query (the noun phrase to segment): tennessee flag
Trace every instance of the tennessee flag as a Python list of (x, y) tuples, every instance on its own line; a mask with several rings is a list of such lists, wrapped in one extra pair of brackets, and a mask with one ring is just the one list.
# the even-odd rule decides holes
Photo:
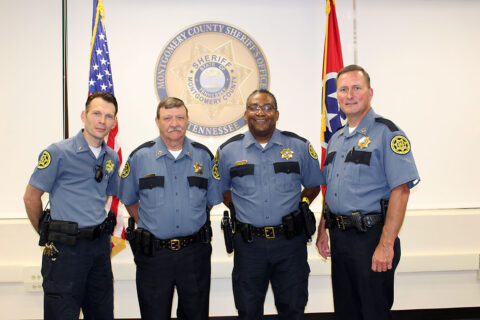
[(322, 147), (321, 166), (322, 170), (325, 159), (328, 143), (332, 135), (341, 127), (346, 123), (346, 117), (339, 107), (336, 95), (336, 77), (339, 70), (343, 68), (342, 52), (336, 15), (335, 0), (326, 0), (326, 8), (327, 22), (324, 49), (323, 72), (322, 78), (323, 80), (322, 114), (321, 129), (321, 143)]
[[(104, 10), (102, 0), (93, 0), (92, 38), (91, 40), (90, 61), (89, 84), (89, 95), (95, 92), (109, 92), (114, 94), (113, 84), (108, 47), (104, 22)], [(123, 216), (119, 209), (119, 199), (114, 196), (109, 198), (105, 208), (107, 212), (112, 209), (117, 218), (117, 223), (111, 238), (112, 244), (112, 257), (126, 247), (125, 238), (125, 230)], [(120, 159), (120, 165), (122, 162), (122, 155), (121, 148), (116, 138), (119, 129), (118, 120), (115, 127), (110, 132), (107, 141), (107, 145), (117, 152)]]

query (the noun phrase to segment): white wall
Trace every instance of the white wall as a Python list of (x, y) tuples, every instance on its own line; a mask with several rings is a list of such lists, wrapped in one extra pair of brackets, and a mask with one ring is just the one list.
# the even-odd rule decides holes
[[(476, 167), (480, 153), (479, 149), (480, 127), (474, 124), (480, 113), (475, 81), (480, 70), (477, 57), (480, 47), (480, 1), (419, 0), (392, 1), (357, 0), (358, 62), (371, 74), (374, 93), (373, 105), (377, 113), (395, 121), (409, 135), (422, 181), (412, 192), (406, 219), (402, 232), (403, 258), (398, 270), (395, 307), (399, 309), (414, 308), (478, 306), (480, 287), (476, 274), (479, 268), (480, 238), (476, 229), (480, 221), (478, 210), (461, 210), (480, 207), (479, 171)], [(154, 86), (154, 68), (160, 51), (172, 36), (189, 25), (203, 21), (221, 21), (243, 29), (261, 46), (270, 67), (271, 89), (277, 96), (280, 109), (279, 128), (296, 132), (310, 140), (319, 152), (322, 64), (325, 29), (325, 2), (316, 0), (289, 1), (285, 0), (206, 1), (104, 0), (105, 13), (115, 91), (120, 104), (120, 137), (125, 158), (137, 145), (158, 135), (153, 119), (157, 102)], [(0, 5), (0, 35), (3, 43), (0, 52), (0, 107), (3, 115), (0, 119), (2, 184), (0, 190), (3, 199), (0, 213), (0, 242), (6, 244), (0, 263), (0, 317), (9, 310), (23, 318), (41, 318), (41, 294), (24, 291), (36, 284), (40, 261), (40, 250), (35, 244), (36, 238), (25, 217), (22, 196), (40, 151), (49, 144), (62, 138), (61, 47), (61, 1), (1, 0)], [(90, 0), (69, 0), (68, 4), (69, 58), (68, 70), (70, 121), (70, 135), (74, 135), (81, 127), (79, 116), (86, 99), (92, 10)], [(220, 233), (214, 241), (212, 295), (212, 315), (234, 314), (229, 277), (232, 259), (224, 254)], [(138, 317), (133, 278), (134, 266), (127, 250), (113, 260), (116, 279), (116, 310), (119, 317)], [(329, 265), (321, 262), (317, 254), (310, 248), (311, 271), (309, 312), (332, 311), (331, 292), (328, 273)], [(337, 11), (345, 65), (353, 62), (353, 16), (352, 1), (337, 0)], [(215, 150), (226, 138), (194, 138)], [(270, 295), (265, 311), (274, 312)], [(317, 199), (313, 207), (318, 213), (321, 204)]]

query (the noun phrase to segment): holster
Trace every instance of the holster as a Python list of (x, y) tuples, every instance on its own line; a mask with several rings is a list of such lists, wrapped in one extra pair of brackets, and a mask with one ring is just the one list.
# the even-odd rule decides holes
[(210, 210), (211, 210), (208, 206), (206, 209), (207, 220), (206, 218), (206, 223), (200, 228), (199, 232), (200, 242), (205, 243), (209, 243), (211, 242), (213, 233), (211, 225), (210, 214)]
[(154, 244), (153, 239), (154, 236), (149, 231), (142, 228), (138, 228), (134, 230), (135, 237), (133, 243), (134, 243), (133, 248), (135, 248), (135, 252), (140, 249), (142, 253), (148, 256), (154, 256), (155, 254)]
[(99, 234), (112, 234), (115, 228), (117, 222), (115, 213), (111, 210), (108, 213), (107, 217), (102, 224), (101, 223), (98, 230)]
[(308, 241), (311, 242), (311, 236), (315, 233), (316, 229), (316, 221), (315, 217), (313, 213), (309, 208), (308, 204), (306, 202), (302, 201), (299, 204), (299, 209), (302, 215), (304, 222), (305, 231)]
[(39, 246), (45, 246), (48, 241), (48, 239), (49, 225), (51, 220), (50, 209), (45, 209), (42, 213), (39, 220), (38, 231), (40, 236), (39, 239)]
[(282, 224), (284, 227), (285, 232), (285, 236), (287, 239), (291, 239), (301, 233), (303, 228), (303, 224), (304, 224), (302, 215), (299, 211), (295, 211), (283, 217), (282, 218)]
[[(240, 227), (239, 231), (241, 235), (243, 240), (248, 243), (252, 243), (253, 241), (253, 236), (250, 224), (241, 224)], [(238, 226), (237, 224), (236, 229)]]
[(129, 243), (133, 254), (135, 254), (138, 248), (136, 245), (135, 238), (135, 221), (133, 217), (130, 217), (128, 220), (128, 225), (125, 231), (125, 239), (130, 242)]
[(234, 235), (232, 223), (231, 219), (227, 210), (224, 210), (224, 215), (221, 222), (221, 229), (223, 230), (224, 236), (224, 240), (226, 248), (227, 253), (232, 253), (234, 249), (233, 246), (233, 235)]

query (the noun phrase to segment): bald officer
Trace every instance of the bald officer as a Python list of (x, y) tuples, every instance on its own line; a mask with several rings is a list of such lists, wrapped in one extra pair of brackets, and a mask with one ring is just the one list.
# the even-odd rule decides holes
[(218, 165), (221, 178), (224, 201), (226, 205), (232, 204), (236, 212), (234, 243), (234, 268), (232, 274), (234, 297), (240, 319), (263, 319), (263, 306), (268, 286), (271, 282), (279, 319), (292, 320), (304, 318), (304, 309), (308, 299), (308, 278), (310, 270), (307, 259), (305, 224), (299, 211), (300, 206), (306, 207), (318, 195), (323, 179), (315, 151), (307, 140), (293, 133), (276, 129), (276, 123), (279, 117), (276, 100), (272, 92), (263, 89), (252, 92), (248, 98), (244, 117), (249, 129), (246, 133), (235, 136), (223, 144), (219, 149)]
[(38, 164), (31, 177), (24, 196), (24, 200), (28, 216), (34, 228), (38, 231), (43, 207), (41, 197), (44, 192), (48, 192), (51, 210), (51, 222), (45, 215), (40, 230), (46, 242), (42, 264), (44, 299), (44, 319), (78, 319), (81, 308), (85, 319), (113, 319), (113, 277), (110, 259), (110, 235), (115, 224), (115, 216), (110, 216), (106, 219), (105, 204), (107, 197), (117, 194), (119, 160), (118, 155), (104, 143), (104, 139), (115, 125), (118, 107), (116, 99), (111, 93), (98, 92), (88, 96), (85, 109), (80, 116), (85, 126), (76, 136), (51, 145), (40, 154)]
[[(337, 98), (341, 109), (347, 117), (347, 125), (336, 132), (329, 142), (323, 173), (326, 179), (326, 207), (318, 231), (317, 246), (320, 254), (325, 258), (331, 255), (332, 263), (332, 281), (336, 319), (342, 320), (381, 319), (391, 319), (390, 310), (393, 303), (394, 283), (394, 273), (400, 259), (400, 243), (398, 236), (404, 217), (409, 196), (410, 189), (419, 182), (419, 177), (412, 153), (410, 143), (404, 132), (391, 121), (377, 115), (371, 107), (371, 101), (373, 94), (368, 73), (362, 68), (356, 65), (351, 65), (340, 70), (337, 76)], [(330, 248), (326, 227), (330, 229)]]
[(211, 232), (209, 216), (210, 207), (221, 202), (221, 196), (218, 186), (219, 180), (213, 177), (213, 156), (206, 146), (186, 138), (186, 130), (188, 122), (188, 111), (182, 100), (172, 97), (168, 97), (159, 102), (155, 121), (160, 133), (159, 137), (142, 145), (131, 154), (122, 173), (119, 197), (137, 223), (139, 228), (135, 231), (135, 239), (130, 241), (130, 245), (137, 243), (135, 254), (137, 291), (142, 319), (170, 319), (173, 294), (176, 286), (178, 297), (177, 319), (207, 320), (209, 311), (209, 297), (211, 266)]

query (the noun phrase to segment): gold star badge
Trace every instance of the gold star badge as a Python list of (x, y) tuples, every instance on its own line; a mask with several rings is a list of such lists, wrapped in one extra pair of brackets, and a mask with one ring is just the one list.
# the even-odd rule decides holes
[(367, 148), (369, 144), (370, 143), (371, 143), (370, 137), (366, 136), (368, 137), (363, 136), (365, 137), (360, 138), (358, 142), (358, 146), (362, 149)]
[(294, 152), (288, 148), (284, 148), (280, 153), (282, 154), (282, 158), (286, 159), (287, 160), (288, 160), (293, 157)]
[(200, 175), (203, 174), (203, 168), (202, 164), (201, 164), (197, 162), (196, 162), (194, 166), (193, 166), (195, 170), (193, 171), (196, 173)]

